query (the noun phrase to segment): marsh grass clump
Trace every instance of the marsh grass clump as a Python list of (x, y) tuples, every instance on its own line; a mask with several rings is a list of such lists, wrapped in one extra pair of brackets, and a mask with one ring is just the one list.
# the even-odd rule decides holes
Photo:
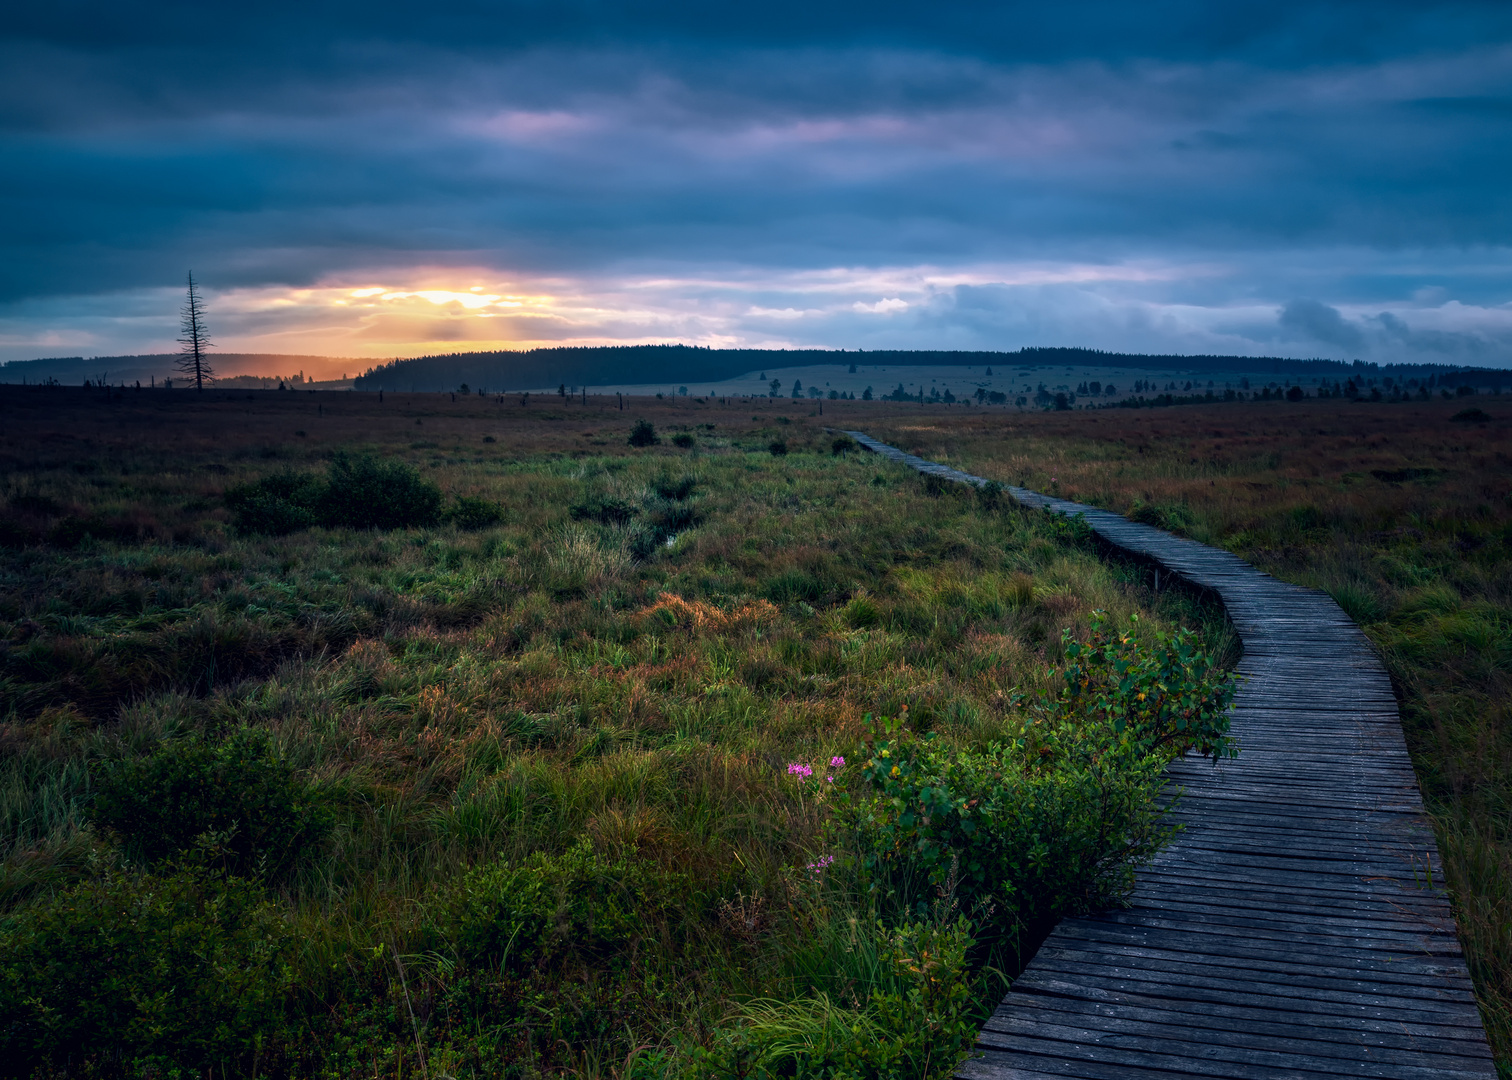
[(569, 507), (569, 513), (573, 520), (593, 522), (604, 525), (626, 525), (636, 516), (636, 507), (627, 501), (603, 494), (597, 493)]
[(698, 478), (692, 474), (685, 474), (676, 478), (666, 475), (658, 476), (652, 483), (652, 488), (658, 496), (664, 499), (676, 501), (688, 500), (698, 485)]

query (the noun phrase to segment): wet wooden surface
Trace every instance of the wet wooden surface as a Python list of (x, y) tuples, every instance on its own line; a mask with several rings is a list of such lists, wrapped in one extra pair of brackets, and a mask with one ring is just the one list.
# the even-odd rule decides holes
[[(1129, 908), (1065, 920), (1056, 928), (979, 1034), (976, 1054), (957, 1073), (968, 1080), (1125, 1079), (1161, 1077), (1266, 1078), (1368, 1077), (1418, 1080), (1496, 1076), (1442, 880), (1435, 840), (1424, 813), (1389, 679), (1364, 635), (1327, 594), (1278, 581), (1229, 553), (1090, 507), (1007, 485), (1004, 490), (1024, 505), (1080, 516), (1102, 538), (1219, 595), (1244, 645), (1232, 723), (1241, 754), (1219, 765), (1193, 755), (1172, 764), (1168, 775), (1184, 791), (1173, 814), (1186, 828), (1140, 875)], [(900, 452), (859, 432), (845, 432), (869, 450), (942, 480), (981, 485), (986, 480)]]

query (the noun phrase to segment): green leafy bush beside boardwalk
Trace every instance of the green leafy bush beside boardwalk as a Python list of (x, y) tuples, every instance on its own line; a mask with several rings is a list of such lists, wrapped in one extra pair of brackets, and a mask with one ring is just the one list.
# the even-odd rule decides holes
[[(188, 539), (27, 544), (8, 553), (0, 605), (0, 823), (0, 1059), (17, 1075), (539, 1076), (928, 1076), (948, 1072), (1044, 919), (1116, 899), (1129, 867), (1160, 840), (1147, 801), (1165, 746), (1122, 741), (1106, 707), (1062, 693), (1102, 610), (1151, 656), (1167, 656), (1154, 632), (1186, 621), (1222, 644), (1222, 624), (1179, 594), (1150, 595), (1130, 570), (1102, 563), (1076, 528), (843, 456), (794, 425), (781, 458), (766, 452), (770, 434), (700, 436), (696, 451), (652, 446), (575, 459), (543, 456), (409, 467), (427, 484), (509, 508), (506, 520), (469, 530), (448, 522), (370, 530), (316, 523), (281, 536), (237, 530), (213, 492), (170, 494)], [(888, 808), (894, 798), (923, 800), (922, 777), (938, 777), (986, 826), (974, 841), (960, 819), (929, 834), (929, 854), (901, 860), (897, 829), (933, 829)], [(72, 505), (92, 497), (82, 473), (62, 468), (26, 476), (27, 490)], [(911, 756), (914, 788), (893, 791), (876, 763), (884, 746)], [(243, 491), (281, 473), (229, 462), (222, 485)], [(905, 728), (869, 730), (866, 714), (909, 717)]]

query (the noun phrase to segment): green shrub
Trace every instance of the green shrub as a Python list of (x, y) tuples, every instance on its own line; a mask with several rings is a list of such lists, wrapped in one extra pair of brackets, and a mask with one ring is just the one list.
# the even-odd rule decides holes
[(629, 445), (640, 448), (647, 447), (657, 444), (659, 440), (656, 435), (654, 425), (644, 419), (640, 419), (634, 424), (628, 439)]
[(333, 815), (317, 791), (296, 776), (291, 766), (277, 758), (265, 734), (244, 728), (217, 745), (195, 737), (166, 743), (147, 757), (103, 762), (94, 771), (94, 796), (87, 813), (93, 823), (119, 836), (129, 856), (151, 863), (188, 853), (218, 863), (231, 874), (278, 876), (288, 871), (299, 857), (315, 850), (332, 828)]
[(411, 466), (399, 461), (386, 461), (367, 456), (355, 457), (339, 454), (332, 459), (319, 511), (322, 523), (332, 526), (385, 529), (432, 526), (438, 521), (442, 503), (440, 488), (423, 478)]
[(1092, 911), (1116, 901), (1131, 887), (1134, 868), (1157, 852), (1164, 839), (1153, 800), (1162, 783), (1162, 759), (1119, 742), (1105, 726), (1085, 730), (1068, 724), (1044, 742), (1047, 753), (1031, 752), (1018, 743), (993, 743), (981, 751), (949, 751), (885, 718), (861, 771), (871, 797), (840, 806), (836, 827), (853, 837), (868, 881), (903, 904), (923, 909), (938, 889), (952, 889), (974, 911), (991, 904), (1001, 928), (1043, 924), (1066, 913)]
[(318, 524), (334, 527), (377, 528), (423, 527), (437, 524), (442, 502), (441, 490), (405, 463), (337, 454), (324, 480), (314, 475), (287, 471), (226, 490), (225, 501), (232, 511), (234, 525), (238, 532), (282, 535)]
[[(1153, 647), (1146, 648), (1129, 633), (1109, 630), (1104, 612), (1092, 613), (1090, 640), (1079, 643), (1063, 630), (1063, 653), (1069, 662), (1061, 674), (1062, 687), (1057, 694), (1044, 693), (1031, 707), (1039, 726), (1108, 724), (1121, 742), (1132, 744), (1141, 752), (1161, 754), (1167, 759), (1193, 749), (1207, 755), (1234, 756), (1238, 750), (1229, 735), (1229, 708), (1236, 690), (1235, 677), (1221, 669), (1193, 631), (1184, 627), (1169, 635), (1156, 630)], [(1138, 615), (1130, 615), (1131, 625), (1137, 625)]]
[(242, 534), (260, 534), (280, 536), (308, 528), (316, 523), (316, 515), (311, 509), (275, 495), (259, 491), (249, 491), (244, 493), (238, 492), (234, 501), (231, 493), (227, 492), (227, 503), (232, 506), (234, 527)]
[(294, 982), (288, 959), (295, 941), (292, 930), (254, 886), (244, 881), (182, 871), (164, 876), (114, 876), (77, 885), (0, 922), (0, 1051), (6, 1075), (26, 1075), (71, 1066), (81, 1074), (173, 1075), (175, 1068), (249, 1074), (259, 1038), (270, 1041)]
[(515, 970), (548, 965), (569, 956), (612, 958), (647, 931), (645, 927), (684, 900), (686, 882), (631, 854), (612, 859), (597, 854), (586, 839), (561, 854), (536, 853), (520, 861), (506, 861), (473, 869), (443, 891), (431, 933), (471, 962)]
[(1120, 899), (1132, 885), (1134, 869), (1157, 852), (1167, 837), (1154, 803), (1166, 761), (1189, 748), (1229, 755), (1227, 707), (1233, 695), (1232, 678), (1216, 670), (1189, 630), (1158, 639), (1149, 651), (1124, 634), (1108, 633), (1098, 613), (1089, 643), (1063, 638), (1068, 660), (1059, 692), (1046, 691), (1030, 707), (1030, 718), (1017, 738), (981, 749), (950, 751), (888, 719), (881, 720), (860, 773), (868, 788), (854, 801), (840, 803), (835, 822), (842, 836), (853, 837), (869, 879), (906, 902), (922, 906), (926, 887), (953, 889), (970, 905), (993, 903), (1005, 925), (1041, 925), (1066, 913), (1096, 910)]
[(683, 432), (674, 435), (671, 440), (674, 445), (683, 449), (691, 449), (695, 444), (695, 437), (690, 433)]
[(850, 453), (859, 450), (859, 444), (852, 438), (848, 436), (839, 436), (832, 441), (831, 446), (831, 451), (834, 456), (842, 456)]
[(769, 453), (775, 457), (785, 456), (788, 452), (788, 446), (785, 440), (778, 439), (771, 442), (768, 447)]
[(469, 530), (476, 530), (490, 527), (501, 523), (505, 516), (503, 508), (495, 502), (472, 496), (458, 496), (446, 513), (446, 519), (460, 529)]

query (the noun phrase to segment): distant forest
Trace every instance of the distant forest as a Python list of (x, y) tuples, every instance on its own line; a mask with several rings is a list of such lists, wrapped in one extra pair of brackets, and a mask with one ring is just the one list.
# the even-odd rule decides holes
[(1485, 387), (1512, 385), (1512, 372), (1436, 364), (1382, 366), (1373, 363), (1242, 356), (1125, 354), (1082, 348), (1032, 347), (1014, 351), (713, 349), (682, 345), (537, 348), (532, 350), (458, 353), (397, 360), (370, 369), (353, 382), (358, 390), (423, 391), (454, 390), (463, 384), (490, 392), (542, 389), (564, 384), (576, 386), (718, 382), (758, 370), (821, 365), (995, 366), (1003, 369), (1056, 367), (1114, 367), (1210, 374), (1237, 373), (1336, 379), (1359, 376), (1389, 375), (1403, 379), (1434, 376), (1442, 383), (1458, 378)]
[[(1033, 347), (1014, 351), (713, 349), (682, 345), (636, 345), (458, 353), (399, 359), (369, 369), (354, 379), (355, 390), (428, 391), (456, 390), (463, 384), (490, 392), (548, 389), (558, 386), (683, 385), (698, 393), (700, 383), (713, 383), (768, 369), (827, 365), (992, 367), (1005, 376), (1024, 369), (1104, 367), (1171, 372), (1204, 379), (1229, 375), (1270, 376), (1282, 380), (1373, 380), (1385, 376), (1400, 380), (1433, 378), (1440, 385), (1468, 384), (1486, 388), (1512, 387), (1512, 371), (1441, 364), (1392, 364), (1243, 356), (1131, 354), (1079, 348)], [(145, 385), (173, 374), (174, 354), (134, 356), (60, 357), (11, 362), (0, 368), (0, 383), (80, 385), (84, 380)], [(225, 353), (213, 357), (222, 376), (251, 372), (299, 383), (356, 369), (356, 360), (317, 356)], [(259, 380), (243, 375), (231, 385), (252, 387)]]

